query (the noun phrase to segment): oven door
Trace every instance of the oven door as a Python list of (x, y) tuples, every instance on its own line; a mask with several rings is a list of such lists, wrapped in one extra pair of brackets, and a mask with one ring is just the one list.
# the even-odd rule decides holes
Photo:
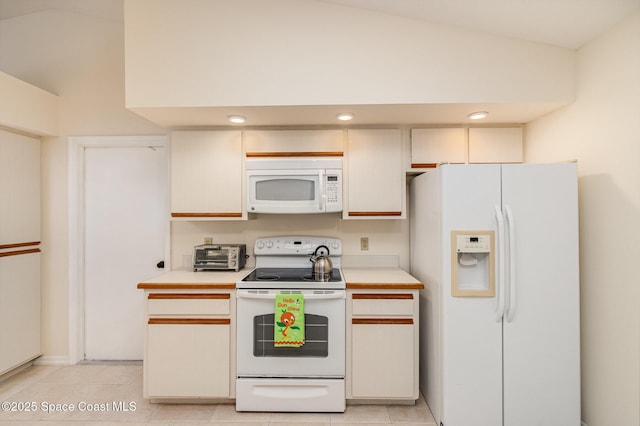
[(325, 211), (325, 201), (323, 195), (324, 190), (323, 185), (324, 170), (313, 169), (315, 170), (247, 170), (247, 209), (249, 213), (278, 213), (282, 214), (295, 213), (321, 213)]
[[(274, 378), (287, 377), (345, 377), (345, 308), (346, 290), (248, 290), (238, 289), (237, 294), (237, 377), (270, 377)], [(302, 293), (304, 297), (305, 325), (305, 343), (299, 347), (274, 347), (274, 325), (275, 297), (276, 293), (295, 294)]]

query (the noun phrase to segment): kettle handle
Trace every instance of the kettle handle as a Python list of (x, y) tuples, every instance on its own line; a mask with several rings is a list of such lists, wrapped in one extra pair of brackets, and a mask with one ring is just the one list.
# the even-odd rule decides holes
[(317, 257), (318, 255), (318, 250), (321, 248), (325, 248), (327, 252), (327, 256), (329, 256), (330, 252), (328, 246), (324, 245), (319, 245), (315, 250), (313, 254), (314, 257)]

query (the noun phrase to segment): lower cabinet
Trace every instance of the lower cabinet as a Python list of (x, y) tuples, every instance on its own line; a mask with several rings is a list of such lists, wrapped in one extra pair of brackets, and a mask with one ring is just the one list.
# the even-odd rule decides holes
[(418, 291), (348, 291), (349, 307), (347, 311), (348, 330), (347, 343), (347, 399), (415, 400), (419, 397), (418, 382)]
[(40, 268), (41, 256), (39, 248), (0, 253), (0, 375), (35, 358), (41, 354), (40, 340), (41, 308), (41, 283)]
[(146, 398), (156, 399), (197, 398), (225, 399), (235, 397), (235, 349), (235, 329), (232, 323), (235, 298), (229, 293), (169, 293), (147, 292), (147, 323), (144, 368), (144, 393)]
[(230, 321), (217, 323), (207, 322), (212, 320), (193, 320), (166, 320), (162, 322), (149, 324), (147, 332), (148, 357), (146, 359), (147, 389), (148, 397), (230, 397), (229, 361), (230, 351)]

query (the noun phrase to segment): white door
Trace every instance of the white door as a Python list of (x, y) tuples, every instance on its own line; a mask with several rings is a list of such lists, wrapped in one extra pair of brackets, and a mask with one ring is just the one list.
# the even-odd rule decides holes
[[(497, 320), (496, 311), (497, 299), (493, 297), (452, 297), (451, 292), (451, 267), (462, 268), (456, 258), (451, 259), (451, 231), (496, 230), (495, 207), (500, 205), (500, 165), (446, 165), (441, 167), (442, 227), (443, 263), (442, 314), (442, 416), (440, 420), (447, 426), (497, 426), (502, 424), (502, 323)], [(476, 270), (478, 282), (488, 279), (482, 270)]]
[(515, 234), (511, 236), (511, 250), (515, 250), (514, 278), (508, 285), (510, 298), (504, 318), (504, 426), (529, 426), (543, 424), (547, 426), (580, 425), (579, 285), (578, 270), (578, 200), (575, 164), (537, 164), (533, 165), (502, 165), (503, 211), (511, 211)]
[(113, 146), (95, 147), (87, 146), (84, 153), (85, 249), (84, 257), (85, 333), (85, 360), (139, 360), (143, 358), (144, 326), (143, 291), (136, 289), (136, 284), (162, 272), (156, 265), (164, 260), (167, 219), (167, 169), (165, 148), (161, 146)]

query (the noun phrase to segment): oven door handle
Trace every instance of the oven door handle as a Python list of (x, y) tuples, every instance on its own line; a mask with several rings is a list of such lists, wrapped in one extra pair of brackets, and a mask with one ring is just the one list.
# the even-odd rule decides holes
[[(330, 291), (319, 293), (290, 293), (293, 294), (302, 294), (305, 300), (333, 300), (346, 299), (346, 291)], [(275, 300), (276, 292), (268, 292), (270, 293), (260, 292), (261, 293), (248, 291), (238, 290), (237, 293), (237, 298), (250, 299), (260, 299)]]

